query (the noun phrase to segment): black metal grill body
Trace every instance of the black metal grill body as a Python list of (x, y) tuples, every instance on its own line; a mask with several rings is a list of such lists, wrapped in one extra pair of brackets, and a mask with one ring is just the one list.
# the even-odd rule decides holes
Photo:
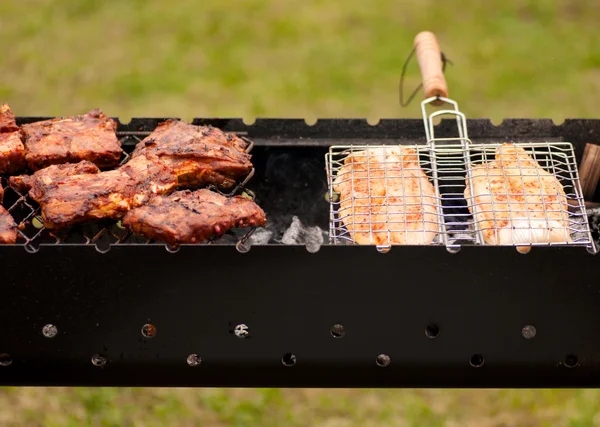
[[(596, 387), (600, 386), (600, 259), (581, 248), (535, 248), (525, 256), (508, 247), (465, 247), (453, 255), (443, 247), (395, 247), (384, 255), (370, 247), (322, 245), (316, 254), (302, 246), (278, 243), (295, 215), (304, 224), (327, 230), (328, 210), (324, 155), (329, 145), (341, 143), (425, 143), (421, 120), (385, 120), (373, 127), (363, 120), (320, 120), (312, 127), (299, 120), (260, 120), (248, 127), (239, 119), (196, 119), (195, 123), (212, 124), (224, 130), (244, 133), (256, 143), (252, 152), (256, 174), (248, 185), (269, 217), (272, 235), (267, 245), (252, 245), (247, 253), (240, 253), (231, 243), (185, 246), (173, 253), (160, 244), (116, 245), (103, 254), (92, 245), (42, 245), (36, 253), (28, 253), (23, 246), (0, 246), (0, 366), (0, 385), (52, 385), (316, 387)], [(469, 121), (470, 138), (479, 141), (536, 141), (563, 140), (573, 142), (580, 158), (585, 142), (600, 143), (600, 120), (568, 120), (558, 127), (548, 120), (510, 120), (497, 127), (486, 120)], [(120, 131), (150, 131), (163, 119), (134, 119)], [(148, 339), (141, 332), (144, 324), (156, 326), (156, 335)], [(525, 325), (535, 325), (536, 337), (527, 340), (522, 332)], [(344, 337), (332, 337), (330, 330), (334, 324), (344, 325)], [(453, 133), (452, 122), (442, 122), (436, 134)], [(44, 325), (55, 325), (58, 332), (54, 337), (43, 336)], [(428, 325), (437, 325), (440, 333), (433, 339), (425, 333)], [(235, 333), (244, 324), (247, 334)], [(40, 118), (19, 118), (20, 123)]]

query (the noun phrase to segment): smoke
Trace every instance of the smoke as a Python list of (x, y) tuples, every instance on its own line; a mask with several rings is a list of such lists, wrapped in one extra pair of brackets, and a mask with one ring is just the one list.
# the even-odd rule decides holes
[(303, 225), (297, 216), (294, 216), (291, 224), (282, 237), (281, 242), (286, 245), (305, 245), (307, 250), (314, 253), (318, 251), (320, 247), (324, 242), (323, 232), (319, 226), (303, 226)]

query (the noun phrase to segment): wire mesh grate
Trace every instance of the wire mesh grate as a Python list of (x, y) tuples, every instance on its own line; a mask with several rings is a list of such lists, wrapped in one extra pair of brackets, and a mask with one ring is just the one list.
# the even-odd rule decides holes
[(467, 245), (494, 245), (517, 246), (521, 250), (540, 245), (574, 245), (594, 247), (580, 186), (573, 145), (565, 142), (502, 144), (474, 144), (464, 138), (436, 140), (427, 144), (406, 146), (394, 145), (332, 146), (326, 156), (330, 206), (330, 243), (335, 244), (360, 244), (375, 245), (381, 250), (394, 245), (413, 244), (446, 245), (449, 249)]
[[(20, 192), (10, 187), (7, 178), (0, 176), (0, 185), (4, 190), (4, 200), (2, 204), (8, 211), (18, 225), (18, 239), (17, 244), (24, 246), (27, 251), (36, 252), (41, 245), (56, 245), (61, 244), (83, 246), (93, 246), (100, 252), (105, 252), (113, 245), (132, 245), (165, 244), (132, 233), (121, 225), (121, 220), (102, 220), (74, 225), (65, 230), (51, 231), (45, 228), (42, 222), (40, 206), (26, 194)], [(231, 230), (223, 235), (208, 240), (201, 244), (211, 244), (215, 243), (236, 245), (241, 248), (255, 230), (252, 228)], [(124, 151), (119, 165), (125, 164), (130, 158), (129, 154), (141, 140), (152, 132), (117, 132)], [(221, 191), (212, 185), (210, 189), (228, 197), (240, 194), (253, 199), (253, 193), (245, 188), (246, 183), (251, 179), (254, 174), (253, 168), (248, 175), (231, 189), (226, 192)], [(247, 151), (251, 150), (253, 144), (249, 143)], [(173, 246), (168, 250), (177, 250)]]

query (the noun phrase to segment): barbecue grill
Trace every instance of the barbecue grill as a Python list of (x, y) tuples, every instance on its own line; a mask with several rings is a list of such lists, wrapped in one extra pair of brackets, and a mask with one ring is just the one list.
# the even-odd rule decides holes
[[(438, 245), (398, 246), (380, 252), (370, 245), (339, 244), (337, 231), (330, 229), (331, 198), (325, 157), (333, 151), (375, 145), (428, 146), (420, 119), (387, 119), (373, 125), (362, 119), (322, 119), (311, 126), (301, 119), (258, 119), (251, 126), (238, 119), (194, 119), (194, 124), (209, 124), (253, 141), (254, 176), (235, 190), (255, 199), (268, 215), (267, 227), (240, 231), (209, 243), (175, 248), (131, 236), (115, 222), (77, 228), (58, 239), (49, 236), (38, 221), (35, 205), (6, 186), (5, 205), (18, 220), (27, 223), (19, 244), (0, 246), (2, 305), (0, 313), (0, 381), (1, 385), (379, 387), (596, 387), (600, 385), (600, 296), (597, 275), (600, 259), (588, 250), (590, 243), (534, 247), (524, 256), (511, 247), (460, 243), (460, 250), (448, 250), (450, 233), (465, 216), (465, 206), (446, 205), (444, 213), (455, 213)], [(557, 126), (550, 120), (508, 119), (496, 126), (486, 119), (467, 119), (470, 141), (485, 155), (487, 148), (499, 142), (572, 144), (574, 158), (559, 159), (572, 167), (580, 163), (587, 143), (600, 144), (600, 120), (569, 119)], [(137, 139), (151, 132), (164, 118), (136, 118), (117, 127), (125, 150), (130, 153)], [(434, 127), (437, 139), (456, 136), (456, 120), (444, 120)], [(18, 117), (18, 124), (46, 119), (38, 117)], [(468, 243), (476, 242), (476, 234), (466, 233)], [(582, 240), (599, 238), (584, 231)], [(599, 188), (589, 202), (600, 201)]]

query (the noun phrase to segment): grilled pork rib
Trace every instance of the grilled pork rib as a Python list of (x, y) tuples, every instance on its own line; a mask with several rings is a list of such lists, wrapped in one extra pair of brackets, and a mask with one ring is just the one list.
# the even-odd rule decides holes
[(556, 177), (544, 170), (524, 149), (513, 144), (506, 143), (497, 148), (495, 160), (472, 167), (471, 179), (473, 194), (467, 178), (464, 196), (486, 243), (494, 245), (512, 245), (559, 242), (566, 243), (571, 241), (569, 230), (567, 199), (563, 187)]
[(25, 149), (23, 143), (23, 133), (16, 124), (15, 117), (7, 103), (0, 106), (0, 174), (12, 174), (24, 169), (26, 165), (25, 158)]
[(86, 114), (31, 123), (23, 125), (22, 129), (25, 135), (25, 156), (30, 169), (35, 171), (54, 164), (71, 163), (87, 160), (103, 168), (117, 167), (123, 151), (116, 135), (117, 123), (110, 118), (105, 116), (99, 109), (94, 109)]
[(0, 133), (7, 133), (16, 132), (20, 130), (16, 123), (16, 118), (9, 105), (7, 104), (0, 104)]
[(176, 192), (168, 196), (161, 196), (153, 197), (146, 205), (133, 209), (127, 213), (123, 220), (123, 225), (136, 233), (154, 240), (160, 240), (173, 245), (188, 243), (200, 243), (216, 235), (222, 234), (234, 227), (264, 226), (266, 222), (266, 216), (263, 210), (254, 202), (246, 198), (239, 196), (228, 198), (207, 189), (201, 189), (196, 191), (185, 190)]
[(88, 161), (82, 161), (78, 163), (69, 163), (57, 165), (53, 165), (39, 170), (30, 175), (10, 176), (9, 181), (9, 186), (23, 195), (29, 192), (30, 197), (34, 200), (40, 199), (45, 191), (45, 188), (49, 185), (56, 185), (56, 182), (61, 180), (69, 176), (85, 174), (95, 174), (100, 172), (99, 168), (94, 164)]
[(138, 144), (132, 154), (132, 158), (150, 152), (156, 154), (163, 162), (174, 170), (178, 178), (179, 186), (183, 188), (195, 188), (201, 185), (213, 184), (222, 188), (232, 187), (238, 180), (248, 174), (252, 170), (251, 157), (245, 150), (247, 145), (243, 140), (236, 136), (222, 131), (211, 126), (197, 126), (178, 120), (169, 120), (158, 125), (152, 133)]
[(3, 200), (4, 192), (2, 187), (0, 184), (0, 244), (12, 244), (16, 243), (17, 237), (17, 226), (14, 220), (10, 214), (1, 204)]
[[(40, 204), (43, 222), (47, 229), (60, 229), (74, 224), (96, 219), (119, 219), (130, 209), (146, 203), (152, 195), (168, 193), (176, 187), (177, 179), (170, 169), (154, 156), (138, 156), (116, 170), (101, 172), (92, 168), (88, 163), (76, 165), (70, 168), (56, 168), (33, 177), (22, 184), (25, 188), (30, 185), (29, 195)], [(65, 171), (72, 175), (66, 176)]]
[(399, 147), (374, 148), (353, 153), (346, 158), (334, 181), (333, 189), (340, 194), (340, 204), (339, 217), (355, 242), (359, 244), (389, 245), (400, 244), (415, 245), (430, 244), (438, 233), (437, 207), (434, 188), (419, 164), (417, 152), (413, 148)]

